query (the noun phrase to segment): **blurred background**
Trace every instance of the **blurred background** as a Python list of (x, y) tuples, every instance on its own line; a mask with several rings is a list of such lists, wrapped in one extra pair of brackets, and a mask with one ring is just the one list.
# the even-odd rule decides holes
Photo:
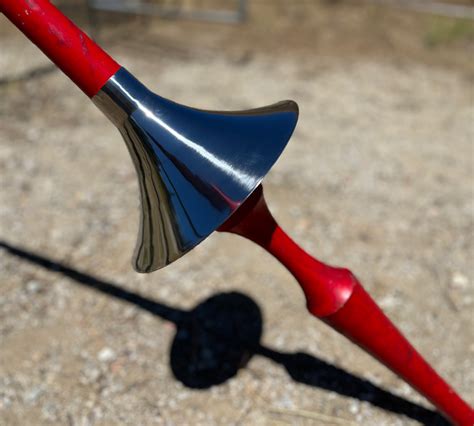
[[(151, 275), (137, 275), (129, 265), (137, 234), (139, 193), (133, 166), (120, 135), (85, 96), (4, 18), (0, 16), (0, 416), (2, 424), (110, 425), (114, 424), (219, 425), (441, 425), (446, 423), (423, 398), (371, 358), (306, 312), (302, 293), (287, 271), (258, 247), (236, 236), (216, 233), (179, 261)], [(266, 197), (272, 211), (291, 236), (310, 252), (332, 264), (350, 267), (402, 331), (469, 403), (474, 404), (473, 249), (474, 24), (473, 1), (165, 0), (161, 1), (73, 0), (57, 4), (137, 77), (166, 98), (205, 109), (247, 109), (291, 98), (299, 103), (300, 122), (288, 148), (265, 181)]]

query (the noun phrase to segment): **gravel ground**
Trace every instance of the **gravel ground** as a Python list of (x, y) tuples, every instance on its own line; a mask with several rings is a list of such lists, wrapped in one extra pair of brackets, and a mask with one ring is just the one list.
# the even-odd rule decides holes
[[(53, 70), (28, 81), (0, 85), (0, 343), (0, 423), (12, 425), (38, 424), (103, 425), (115, 424), (220, 425), (248, 424), (379, 425), (444, 424), (426, 401), (386, 369), (305, 311), (302, 293), (286, 270), (257, 247), (236, 236), (216, 234), (170, 267), (147, 276), (133, 273), (129, 264), (137, 230), (138, 188), (132, 164), (118, 133), (63, 75)], [(265, 182), (267, 202), (285, 229), (308, 251), (333, 264), (350, 266), (385, 310), (429, 360), (469, 402), (474, 403), (473, 250), (473, 75), (461, 69), (387, 57), (273, 56), (265, 53), (220, 55), (207, 51), (168, 52), (162, 45), (145, 52), (131, 41), (127, 47), (111, 45), (111, 53), (159, 94), (205, 109), (244, 109), (291, 97), (301, 105), (300, 123), (290, 145)], [(11, 30), (1, 42), (0, 65), (2, 76), (17, 76), (34, 67), (48, 66), (44, 57)]]

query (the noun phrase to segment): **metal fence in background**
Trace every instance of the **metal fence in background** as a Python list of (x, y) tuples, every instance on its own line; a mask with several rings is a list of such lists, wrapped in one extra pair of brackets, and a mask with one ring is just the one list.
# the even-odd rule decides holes
[(215, 7), (204, 7), (197, 2), (192, 0), (163, 0), (159, 1), (143, 0), (87, 0), (87, 6), (91, 15), (96, 11), (104, 11), (124, 13), (129, 13), (138, 15), (155, 16), (172, 19), (186, 19), (225, 23), (239, 23), (245, 21), (247, 12), (247, 0), (228, 0), (229, 8)]
[(374, 3), (383, 4), (390, 6), (408, 9), (418, 12), (460, 19), (467, 19), (474, 20), (474, 6), (460, 3), (431, 0), (368, 0)]

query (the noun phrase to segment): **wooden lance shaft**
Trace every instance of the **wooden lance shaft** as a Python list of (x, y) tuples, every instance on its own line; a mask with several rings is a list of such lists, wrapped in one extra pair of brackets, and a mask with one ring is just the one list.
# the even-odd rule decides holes
[(120, 65), (113, 59), (60, 11), (47, 0), (0, 0), (0, 12), (4, 13), (9, 20), (33, 42), (90, 98), (97, 94), (110, 77), (120, 69)]

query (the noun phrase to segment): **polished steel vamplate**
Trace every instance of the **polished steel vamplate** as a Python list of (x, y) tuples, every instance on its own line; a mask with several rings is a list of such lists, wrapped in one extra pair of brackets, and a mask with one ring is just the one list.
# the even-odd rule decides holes
[(185, 254), (220, 226), (234, 212), (259, 184), (280, 155), (295, 128), (298, 116), (298, 106), (292, 101), (285, 101), (264, 108), (235, 112), (220, 112), (199, 110), (181, 105), (161, 97), (151, 92), (125, 69), (121, 68), (92, 100), (119, 129), (128, 147), (138, 175), (141, 197), (141, 213), (140, 228), (132, 266), (139, 272), (150, 272), (165, 266)]

